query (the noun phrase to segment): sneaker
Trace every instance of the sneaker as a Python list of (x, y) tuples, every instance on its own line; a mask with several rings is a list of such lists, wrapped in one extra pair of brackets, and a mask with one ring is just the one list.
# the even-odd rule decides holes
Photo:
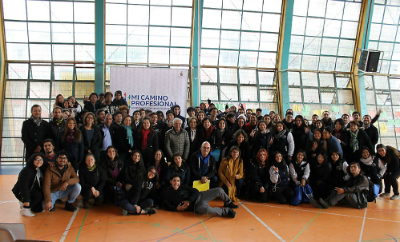
[(124, 209), (122, 211), (122, 215), (124, 216), (128, 215), (128, 211)]
[(378, 196), (380, 197), (390, 197), (390, 193), (383, 193)]
[(321, 198), (319, 200), (320, 204), (324, 207), (322, 208), (329, 208), (329, 206), (328, 202)]
[(229, 204), (224, 204), (224, 207), (232, 208), (236, 208), (235, 209), (240, 207), (232, 202), (227, 203)]
[(62, 204), (63, 203), (61, 199), (57, 199), (55, 202), (55, 204)]
[(319, 209), (323, 208), (321, 204), (312, 197), (309, 197), (310, 204), (317, 208), (321, 208)]
[(71, 202), (70, 204), (67, 200), (65, 204), (65, 208), (68, 212), (69, 211), (73, 212), (76, 211), (76, 206), (75, 208)]
[(157, 213), (157, 210), (154, 208), (147, 208), (144, 210), (146, 215), (151, 215)]
[(392, 195), (394, 196), (390, 197), (390, 200), (396, 200), (400, 199), (400, 195)]
[(20, 210), (21, 209), (23, 208), (23, 203), (19, 201)]
[(230, 207), (227, 215), (228, 216), (232, 218), (235, 218), (236, 214), (236, 212), (231, 208)]
[(33, 214), (29, 208), (22, 208), (20, 212), (23, 216), (32, 217), (36, 216), (34, 215), (36, 214)]

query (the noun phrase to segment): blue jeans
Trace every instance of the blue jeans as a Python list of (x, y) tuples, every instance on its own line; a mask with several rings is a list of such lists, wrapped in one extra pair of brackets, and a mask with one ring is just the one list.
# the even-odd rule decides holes
[[(75, 202), (76, 199), (79, 195), (81, 191), (81, 185), (78, 183), (73, 184), (75, 185), (68, 185), (65, 191), (56, 191), (55, 193), (51, 193), (51, 201), (53, 208), (55, 203), (55, 202), (57, 199), (61, 199), (67, 197), (68, 197), (68, 202), (71, 203)], [(43, 201), (43, 209), (45, 206), (45, 201)]]
[(131, 213), (135, 214), (140, 214), (143, 209), (153, 206), (154, 202), (153, 199), (149, 198), (144, 198), (146, 199), (140, 200), (138, 202), (138, 206), (140, 206), (141, 210), (139, 213), (137, 213), (136, 209), (134, 205), (130, 203), (128, 199), (125, 199), (120, 202), (120, 206), (121, 208), (126, 210)]

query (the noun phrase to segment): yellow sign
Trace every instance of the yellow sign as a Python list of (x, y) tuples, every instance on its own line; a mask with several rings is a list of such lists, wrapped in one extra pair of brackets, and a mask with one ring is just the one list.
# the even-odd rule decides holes
[(195, 188), (200, 191), (200, 192), (209, 190), (210, 182), (210, 181), (209, 179), (206, 183), (202, 183), (200, 180), (195, 180), (197, 181), (193, 181), (193, 188)]

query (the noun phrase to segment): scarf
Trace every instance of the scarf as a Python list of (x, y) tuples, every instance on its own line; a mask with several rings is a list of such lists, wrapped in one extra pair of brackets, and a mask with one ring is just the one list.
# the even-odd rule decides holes
[(90, 171), (94, 171), (92, 170), (96, 169), (96, 164), (94, 164), (93, 167), (88, 167), (87, 165), (87, 169)]
[(228, 164), (224, 172), (224, 175), (227, 179), (231, 185), (231, 187), (228, 187), (228, 195), (230, 199), (234, 202), (238, 201), (238, 200), (235, 195), (236, 194), (236, 190), (235, 181), (236, 181), (235, 177), (237, 173), (238, 175), (240, 163), (240, 158), (239, 158), (234, 161), (233, 159), (229, 159)]
[(68, 144), (72, 144), (75, 143), (74, 130), (69, 129), (67, 133), (67, 136), (66, 141)]
[(32, 119), (33, 122), (39, 127), (42, 121), (42, 118), (40, 117), (37, 119), (36, 120), (33, 116), (33, 114), (30, 119)]
[(338, 131), (335, 129), (333, 135), (338, 139), (339, 139), (342, 131), (342, 129)]
[(150, 129), (144, 130), (146, 129), (142, 128), (142, 151), (143, 151), (147, 148), (148, 134), (150, 133)]
[(358, 149), (359, 151), (359, 146), (357, 138), (359, 130), (358, 128), (356, 132), (352, 132), (350, 129), (351, 140), (350, 138), (350, 147), (351, 147), (353, 152), (357, 151)]
[(203, 136), (203, 140), (207, 140), (208, 140), (208, 139), (210, 135), (214, 129), (214, 127), (212, 124), (208, 130), (207, 129), (205, 133), (206, 135), (206, 139), (204, 139), (204, 137)]
[(126, 129), (127, 133), (127, 137), (129, 144), (131, 148), (133, 147), (134, 143), (132, 132), (131, 126), (127, 126), (123, 124), (122, 123), (122, 127), (124, 127)]
[(57, 119), (54, 118), (53, 121), (59, 128), (61, 124), (63, 122), (63, 118)]
[(374, 158), (370, 155), (369, 157), (365, 159), (366, 158), (361, 157), (360, 160), (360, 161), (366, 165), (371, 166), (373, 162)]
[(37, 169), (36, 177), (39, 187), (41, 187), (41, 185), (40, 181), (43, 176), (43, 175), (40, 169)]
[(115, 161), (111, 161), (109, 165), (109, 168), (110, 166), (113, 171), (115, 171), (118, 167), (118, 162), (116, 159)]
[(286, 130), (284, 128), (283, 130), (279, 132), (279, 133), (275, 135), (275, 139), (279, 139), (286, 134)]

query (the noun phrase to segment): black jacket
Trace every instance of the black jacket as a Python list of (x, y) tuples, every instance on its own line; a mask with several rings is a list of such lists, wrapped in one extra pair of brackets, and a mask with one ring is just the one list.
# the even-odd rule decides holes
[[(112, 123), (109, 128), (109, 130), (112, 140), (114, 139), (114, 136), (118, 128), (118, 126)], [(99, 126), (98, 124), (98, 128), (100, 129), (101, 136), (103, 140), (104, 138), (104, 133), (103, 129), (105, 125), (106, 124), (101, 124)]]
[(364, 129), (364, 130), (367, 134), (370, 139), (372, 146), (375, 147), (376, 143), (377, 145), (379, 138), (379, 136), (378, 129), (373, 125), (371, 123), (369, 127)]
[(199, 141), (197, 149), (200, 148), (201, 144), (206, 141), (207, 141), (210, 143), (211, 147), (212, 150), (219, 149), (222, 143), (222, 139), (220, 133), (215, 127), (216, 126), (211, 126), (210, 129), (212, 129), (212, 130), (208, 138), (207, 139), (206, 131), (204, 127), (200, 130), (199, 137)]
[(199, 135), (199, 129), (196, 129), (196, 134), (193, 141), (192, 140), (192, 134), (191, 129), (192, 128), (188, 127), (184, 130), (186, 130), (189, 136), (189, 140), (190, 144), (189, 153), (190, 155), (198, 150), (198, 149), (201, 145)]
[(96, 114), (96, 112), (97, 110), (105, 107), (105, 105), (98, 102), (94, 103), (96, 104), (94, 105), (90, 102), (89, 102), (84, 105), (84, 109), (88, 110), (88, 112), (92, 112), (92, 113)]
[(168, 211), (177, 211), (177, 206), (181, 204), (184, 200), (189, 202), (189, 207), (184, 211), (194, 211), (195, 205), (196, 200), (197, 200), (200, 195), (200, 192), (196, 189), (181, 183), (181, 184), (177, 190), (174, 190), (171, 185), (166, 188), (163, 192), (163, 203), (165, 207)]
[(120, 160), (119, 162), (118, 160), (118, 164), (116, 168), (117, 170), (118, 168), (118, 176), (116, 180), (115, 181), (112, 177), (111, 171), (113, 170), (113, 167), (111, 163), (106, 161), (102, 165), (103, 170), (105, 171), (107, 176), (106, 181), (107, 184), (116, 185), (118, 181), (122, 183), (122, 179), (124, 167), (124, 163)]
[(38, 126), (32, 121), (34, 120), (30, 118), (30, 119), (24, 121), (23, 123), (21, 132), (22, 136), (21, 138), (26, 148), (26, 157), (29, 158), (29, 156), (33, 154), (37, 146), (41, 146), (44, 140), (48, 138), (48, 122), (44, 120), (41, 121), (40, 126)]
[[(135, 137), (132, 138), (134, 138), (134, 143), (133, 147), (130, 147), (130, 146), (127, 134), (127, 129), (126, 129), (122, 126), (116, 130), (113, 141), (113, 145), (118, 149), (119, 153), (125, 153), (129, 152), (130, 149), (134, 150), (135, 149), (135, 145), (137, 145), (135, 141)], [(134, 134), (132, 130), (132, 135), (134, 136)]]
[(102, 144), (102, 138), (100, 130), (97, 126), (93, 126), (94, 131), (92, 141), (91, 139), (91, 144), (89, 147), (89, 143), (88, 138), (86, 132), (86, 130), (84, 126), (81, 126), (80, 129), (82, 133), (82, 137), (84, 146), (84, 155), (87, 155), (89, 149), (91, 150), (92, 154), (94, 154), (96, 160), (96, 164), (100, 164), (100, 151)]
[(178, 173), (180, 175), (181, 179), (181, 185), (183, 184), (187, 185), (191, 185), (190, 182), (190, 176), (191, 174), (189, 166), (185, 163), (187, 162), (182, 162), (181, 167), (177, 167), (176, 165), (172, 164), (169, 166), (166, 172), (166, 177), (165, 175), (164, 180), (165, 184), (169, 184), (170, 179), (171, 177), (174, 173)]
[(258, 130), (253, 139), (252, 152), (251, 158), (254, 158), (259, 150), (263, 148), (267, 151), (267, 155), (271, 153), (270, 146), (269, 142), (270, 142), (272, 135), (272, 133), (270, 132), (266, 133), (262, 133), (259, 131)]
[(79, 182), (82, 188), (82, 190), (89, 190), (93, 187), (101, 193), (106, 183), (106, 179), (107, 177), (105, 172), (100, 166), (96, 166), (96, 167), (93, 171), (89, 171), (87, 168), (85, 163), (82, 163), (82, 164), (79, 170)]
[(61, 134), (63, 130), (65, 125), (65, 121), (64, 119), (58, 127), (53, 121), (49, 122), (48, 129), (48, 138), (52, 139), (53, 140), (55, 145), (57, 145), (57, 138), (59, 137), (58, 135), (60, 132)]
[(357, 203), (358, 207), (359, 208), (363, 208), (367, 207), (368, 203), (367, 200), (367, 196), (369, 189), (369, 182), (366, 176), (365, 176), (361, 174), (356, 177), (350, 175), (350, 179), (349, 179), (344, 187), (343, 187), (345, 195), (348, 199), (354, 199), (352, 195), (350, 194), (355, 194), (356, 195), (356, 199), (355, 203)]
[(143, 137), (142, 133), (142, 129), (138, 129), (134, 134), (134, 143), (136, 147), (141, 153), (145, 164), (145, 168), (151, 166), (149, 165), (154, 163), (154, 153), (159, 149), (158, 134), (154, 131), (150, 131), (148, 135), (147, 136), (147, 146), (143, 151), (142, 146), (142, 141)]
[[(59, 138), (57, 138), (59, 145), (56, 147), (60, 148), (57, 150), (64, 150), (67, 152), (69, 161), (75, 160), (79, 162), (82, 162), (84, 158), (84, 143), (82, 133), (81, 134), (81, 142), (78, 143), (78, 142), (71, 144), (70, 144), (66, 141), (66, 137), (65, 139), (62, 139), (62, 137), (63, 133), (61, 131), (59, 134)], [(81, 132), (80, 129), (79, 132)]]
[(350, 163), (354, 161), (354, 162), (358, 162), (362, 156), (362, 147), (366, 146), (372, 152), (375, 150), (366, 132), (361, 128), (360, 127), (357, 138), (358, 142), (359, 148), (357, 151), (353, 152), (351, 145), (351, 132), (349, 135), (349, 156), (347, 159)]
[(148, 180), (144, 177), (148, 175), (146, 174), (139, 174), (141, 175), (137, 176), (132, 185), (132, 187), (126, 194), (126, 196), (130, 203), (137, 206), (139, 201), (145, 199), (155, 188), (155, 186), (152, 180)]
[(270, 182), (269, 169), (270, 169), (268, 166), (262, 167), (256, 162), (252, 162), (251, 164), (250, 171), (250, 183), (258, 186), (259, 188), (264, 187), (266, 190), (268, 187)]
[[(200, 163), (202, 162), (200, 157), (201, 155), (200, 151), (199, 151), (192, 153), (192, 155), (191, 155), (188, 163), (190, 168), (191, 175), (191, 179), (192, 181), (197, 180), (199, 180), (203, 177), (200, 173)], [(204, 175), (210, 179), (216, 175), (217, 171), (216, 172), (215, 160), (214, 156), (210, 155), (208, 162), (208, 171), (206, 175)]]
[[(43, 186), (43, 172), (40, 181), (38, 182), (36, 175), (39, 169), (37, 171), (33, 163), (36, 156), (37, 155), (29, 157), (32, 158), (26, 161), (27, 165), (21, 170), (19, 174), (18, 179), (12, 190), (12, 191), (16, 197), (16, 198), (22, 202), (29, 202), (31, 201), (30, 196), (31, 191), (34, 189), (35, 192), (38, 192), (43, 193), (41, 187), (39, 186), (39, 182)], [(44, 159), (44, 155), (40, 153), (35, 153), (38, 155), (43, 157)]]

